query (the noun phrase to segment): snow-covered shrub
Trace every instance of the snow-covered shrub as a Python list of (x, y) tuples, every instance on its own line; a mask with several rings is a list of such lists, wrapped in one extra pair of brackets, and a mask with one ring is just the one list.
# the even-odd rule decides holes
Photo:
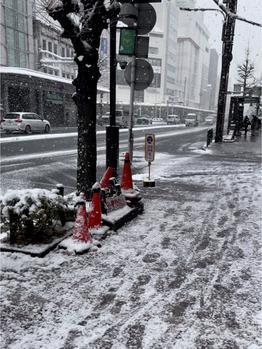
[(38, 241), (43, 239), (46, 234), (50, 234), (50, 232), (54, 230), (54, 225), (59, 222), (63, 225), (65, 222), (65, 211), (68, 209), (66, 200), (62, 196), (44, 189), (29, 189), (27, 190), (10, 190), (0, 199), (1, 205), (1, 217), (4, 226), (9, 225), (10, 227), (10, 240), (16, 240), (12, 234), (17, 236), (19, 240), (33, 240)]

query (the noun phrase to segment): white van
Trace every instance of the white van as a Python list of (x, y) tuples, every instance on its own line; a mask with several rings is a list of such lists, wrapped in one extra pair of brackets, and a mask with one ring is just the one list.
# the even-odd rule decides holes
[[(122, 128), (128, 127), (128, 123), (129, 113), (128, 111), (118, 110), (116, 110), (116, 125), (120, 126), (118, 127), (124, 127)], [(107, 112), (100, 118), (99, 123), (101, 126), (105, 126), (110, 124), (110, 112)]]
[(116, 110), (116, 125), (120, 126), (118, 127), (122, 127), (124, 128), (128, 127), (129, 113), (128, 111), (120, 110)]
[(198, 126), (198, 119), (197, 114), (193, 113), (188, 113), (185, 118), (185, 124), (187, 127), (192, 126)]

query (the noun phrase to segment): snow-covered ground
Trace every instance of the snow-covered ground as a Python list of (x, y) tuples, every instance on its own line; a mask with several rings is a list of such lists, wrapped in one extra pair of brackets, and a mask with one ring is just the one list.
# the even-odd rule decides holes
[[(213, 145), (210, 149), (199, 154), (175, 156), (160, 153), (152, 167), (152, 177), (156, 179), (156, 187), (143, 189), (145, 213), (107, 238), (97, 252), (76, 256), (57, 250), (42, 259), (19, 254), (2, 253), (1, 264), (2, 273), (1, 290), (1, 314), (2, 348), (18, 349), (110, 349), (139, 348), (154, 349), (262, 349), (261, 327), (261, 170), (259, 157), (242, 152), (228, 152), (222, 156), (216, 152), (217, 145)], [(148, 171), (140, 161), (136, 163), (140, 173), (134, 177), (140, 187)], [(237, 149), (237, 144), (224, 146)]]

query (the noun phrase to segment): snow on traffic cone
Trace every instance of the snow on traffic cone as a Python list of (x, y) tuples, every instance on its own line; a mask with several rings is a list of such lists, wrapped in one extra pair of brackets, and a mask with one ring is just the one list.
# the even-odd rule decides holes
[(129, 154), (130, 153), (126, 152), (124, 162), (123, 172), (122, 176), (121, 185), (121, 189), (127, 190), (128, 189), (132, 189), (133, 187), (132, 174), (130, 161)]
[(102, 188), (108, 188), (109, 186), (109, 180), (113, 175), (113, 167), (109, 166), (106, 170), (100, 182), (101, 189)]
[(97, 181), (92, 188), (92, 209), (90, 213), (89, 220), (89, 228), (97, 228), (101, 226), (102, 222), (101, 202), (100, 192), (101, 192), (100, 184)]
[(90, 236), (88, 225), (86, 208), (85, 201), (81, 201), (83, 202), (79, 202), (76, 215), (76, 218), (73, 231), (73, 240), (75, 240), (83, 242), (87, 242), (92, 241), (91, 234)]

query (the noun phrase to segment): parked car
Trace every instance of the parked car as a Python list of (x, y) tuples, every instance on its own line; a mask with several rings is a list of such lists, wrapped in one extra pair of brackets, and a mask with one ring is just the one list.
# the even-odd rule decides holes
[(6, 133), (17, 132), (23, 132), (27, 134), (29, 134), (33, 132), (40, 132), (49, 133), (51, 128), (49, 122), (41, 117), (35, 113), (25, 112), (11, 112), (5, 114), (4, 118), (1, 123), (2, 124), (2, 128)]
[(180, 117), (177, 115), (168, 115), (167, 118), (167, 122), (168, 126), (170, 124), (180, 124), (181, 122)]
[(152, 120), (148, 118), (144, 117), (140, 117), (136, 119), (136, 125), (148, 125), (152, 123)]

